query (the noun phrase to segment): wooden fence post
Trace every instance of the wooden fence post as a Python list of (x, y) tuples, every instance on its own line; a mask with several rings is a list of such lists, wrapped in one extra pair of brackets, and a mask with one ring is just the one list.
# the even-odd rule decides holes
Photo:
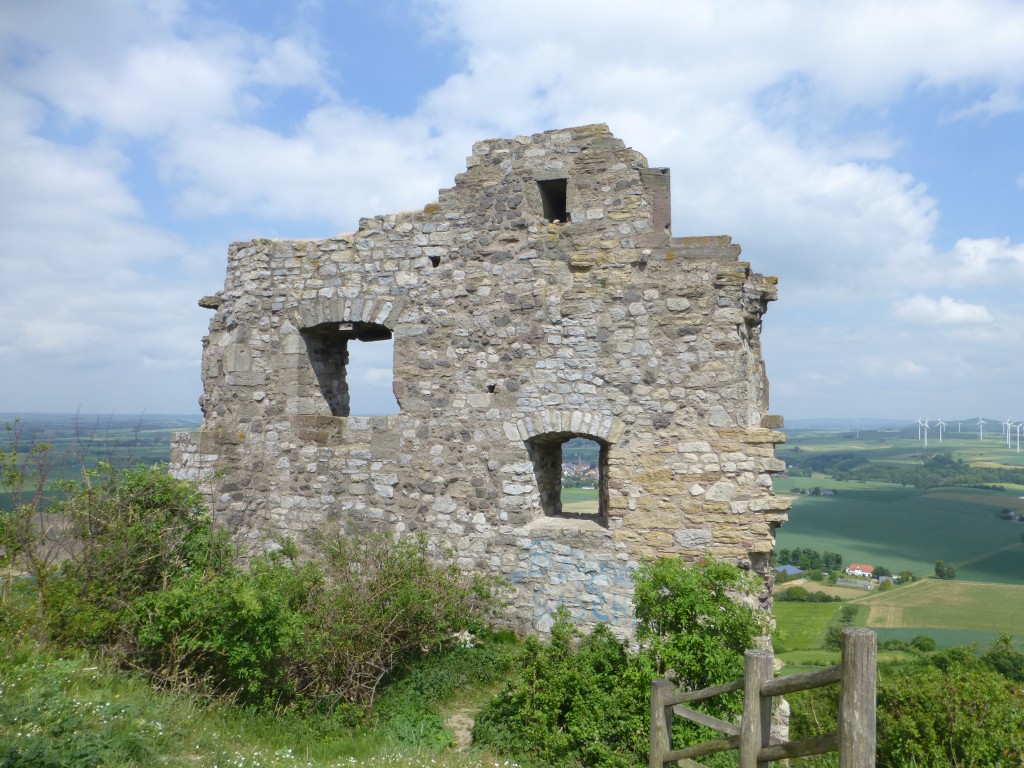
[(665, 755), (671, 750), (671, 740), (672, 718), (671, 708), (665, 706), (664, 701), (672, 693), (672, 684), (666, 680), (653, 680), (651, 688), (651, 715), (649, 761), (649, 768), (663, 768)]
[(839, 768), (874, 768), (876, 745), (876, 671), (877, 639), (874, 632), (861, 628), (847, 628), (842, 631), (842, 674), (838, 717), (839, 759)]
[(761, 748), (767, 745), (770, 736), (771, 714), (771, 696), (762, 697), (760, 690), (762, 684), (772, 679), (774, 674), (772, 652), (749, 650), (745, 652), (744, 667), (744, 697), (740, 736), (739, 755), (739, 768), (767, 768), (768, 762), (758, 762), (758, 754)]

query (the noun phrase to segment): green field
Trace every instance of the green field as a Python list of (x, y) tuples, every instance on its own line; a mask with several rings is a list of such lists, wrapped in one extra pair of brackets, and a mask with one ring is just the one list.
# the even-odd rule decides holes
[[(199, 417), (151, 415), (113, 416), (0, 414), (0, 448), (10, 449), (12, 433), (3, 428), (7, 424), (15, 426), (15, 419), (21, 420), (17, 427), (22, 430), (19, 451), (23, 453), (37, 443), (48, 443), (51, 447), (49, 458), (51, 464), (46, 477), (50, 483), (65, 479), (81, 480), (83, 468), (95, 467), (100, 460), (117, 466), (152, 465), (167, 462), (170, 454), (170, 443), (173, 432), (199, 428)], [(10, 509), (10, 494), (4, 489), (0, 494), (0, 510)]]
[[(874, 432), (862, 431), (860, 439), (855, 438), (852, 432), (839, 432), (819, 430), (803, 430), (787, 433), (787, 443), (778, 449), (777, 456), (785, 460), (796, 455), (833, 453), (837, 452), (861, 454), (868, 462), (901, 465), (921, 465), (924, 456), (945, 452), (954, 460), (960, 460), (972, 466), (1018, 469), (1024, 468), (1024, 452), (1017, 452), (1015, 436), (1009, 449), (998, 430), (993, 433), (986, 432), (984, 441), (978, 441), (976, 432), (955, 433), (955, 424), (952, 432), (947, 432), (941, 444), (932, 437), (926, 449), (922, 441), (916, 439), (916, 427), (900, 431)], [(1009, 488), (1024, 491), (1024, 485), (1005, 484)]]
[[(775, 637), (776, 651), (783, 654), (788, 650), (800, 650), (821, 648), (827, 627), (837, 615), (842, 603), (804, 603), (775, 601), (773, 611), (777, 626)], [(809, 589), (815, 589), (812, 584)]]
[(967, 630), (993, 634), (1004, 633), (1024, 636), (1024, 586), (1016, 585), (937, 580), (929, 579), (886, 592), (877, 592), (857, 602), (868, 610), (863, 625), (872, 628), (934, 628)]
[(563, 488), (561, 493), (562, 509), (563, 513), (568, 514), (593, 515), (599, 512), (598, 490), (594, 489), (570, 488)]
[[(801, 547), (842, 553), (845, 562), (865, 562), (897, 572), (908, 569), (920, 577), (932, 574), (936, 560), (944, 560), (957, 566), (957, 579), (950, 581), (928, 579), (887, 592), (843, 590), (840, 597), (861, 607), (856, 623), (877, 631), (880, 640), (910, 640), (919, 635), (931, 636), (941, 648), (975, 644), (986, 648), (999, 633), (1013, 634), (1019, 647), (1024, 645), (1024, 525), (998, 518), (1003, 508), (1024, 512), (1024, 486), (1000, 482), (1002, 491), (959, 486), (924, 489), (882, 482), (837, 479), (815, 471), (814, 477), (786, 477), (773, 484), (777, 494), (793, 493), (794, 489), (829, 488), (837, 492), (831, 496), (794, 495), (789, 521), (777, 531), (776, 550)], [(939, 450), (974, 467), (1019, 468), (1024, 466), (1024, 455), (1007, 449), (997, 432), (980, 442), (975, 432), (947, 435), (940, 447), (932, 438), (926, 451), (916, 436), (916, 428), (900, 432), (862, 433), (859, 440), (850, 432), (800, 432), (789, 435), (789, 442), (777, 454), (806, 462), (809, 455), (842, 452), (860, 454), (870, 463), (923, 467), (928, 456)], [(776, 602), (777, 642), (788, 665), (821, 663), (821, 640), (838, 613), (838, 605)], [(837, 592), (832, 588), (807, 582), (806, 589)]]
[[(860, 608), (854, 623), (877, 632), (880, 642), (891, 639), (908, 641), (920, 635), (932, 637), (940, 648), (975, 644), (985, 648), (1000, 634), (1010, 634), (1016, 638), (1016, 645), (1024, 651), (1024, 586), (1014, 585), (927, 579), (886, 592), (871, 592), (851, 601)], [(775, 643), (777, 652), (790, 665), (814, 663), (821, 651), (826, 629), (835, 621), (841, 605), (852, 603), (800, 603), (776, 601), (773, 610), (777, 625)], [(804, 583), (804, 587), (812, 591), (828, 589), (813, 583)]]
[(795, 496), (788, 522), (777, 531), (777, 549), (803, 547), (841, 553), (846, 562), (862, 562), (885, 566), (895, 573), (907, 569), (920, 576), (932, 574), (936, 559), (955, 563), (960, 580), (1024, 584), (1024, 525), (996, 517), (1001, 508), (1024, 509), (1024, 503), (1016, 492), (979, 490), (970, 488), (934, 489), (926, 491), (879, 483), (844, 482), (823, 478), (793, 478), (776, 482), (776, 492), (815, 485), (837, 489), (836, 496)]

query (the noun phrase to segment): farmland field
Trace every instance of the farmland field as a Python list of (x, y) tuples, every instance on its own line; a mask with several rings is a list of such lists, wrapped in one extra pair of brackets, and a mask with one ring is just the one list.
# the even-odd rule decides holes
[(965, 488), (921, 490), (888, 484), (811, 478), (793, 478), (776, 483), (776, 492), (815, 485), (836, 489), (835, 496), (795, 496), (789, 521), (777, 531), (777, 549), (803, 547), (841, 553), (847, 562), (865, 562), (886, 567), (895, 573), (907, 569), (919, 576), (931, 574), (938, 559), (956, 564), (959, 579), (1024, 585), (1024, 525), (997, 518), (1000, 508), (1024, 509), (1024, 504), (1017, 493)]
[[(5, 424), (14, 425), (16, 418), (20, 421), (19, 427), (23, 430), (19, 450), (25, 453), (32, 445), (42, 442), (50, 444), (52, 465), (46, 476), (51, 483), (63, 479), (80, 480), (82, 468), (94, 468), (99, 460), (118, 466), (138, 464), (150, 465), (167, 462), (170, 454), (170, 441), (173, 432), (197, 428), (200, 422), (199, 417), (154, 415), (124, 416), (101, 416), (42, 414), (0, 414), (0, 448), (8, 448), (11, 434), (4, 429)], [(0, 509), (10, 509), (10, 494), (0, 490)]]
[[(920, 577), (931, 575), (938, 559), (955, 564), (958, 577), (951, 582), (930, 578), (886, 592), (859, 592), (810, 583), (804, 587), (837, 595), (861, 608), (855, 623), (878, 632), (879, 640), (910, 640), (919, 635), (931, 636), (941, 648), (974, 644), (986, 648), (1001, 632), (1013, 635), (1018, 648), (1024, 646), (1024, 525), (999, 518), (1000, 510), (1024, 511), (1024, 485), (1000, 481), (983, 488), (965, 486), (916, 488), (908, 485), (851, 479), (851, 472), (838, 472), (843, 481), (816, 470), (812, 476), (794, 476), (776, 481), (775, 493), (794, 495), (789, 521), (777, 531), (776, 550), (801, 547), (841, 553), (846, 563), (865, 562), (895, 571), (908, 570)], [(1024, 454), (1008, 449), (997, 433), (979, 442), (976, 433), (948, 434), (940, 447), (932, 439), (926, 451), (915, 430), (887, 434), (820, 432), (793, 433), (779, 456), (805, 462), (804, 466), (833, 466), (826, 461), (808, 464), (808, 457), (818, 454), (861, 455), (868, 463), (913, 468), (923, 467), (937, 451), (977, 468), (1018, 469), (1024, 466)], [(778, 643), (787, 662), (800, 665), (822, 653), (821, 642), (838, 609), (834, 604), (797, 604), (776, 601), (774, 609), (778, 626)], [(814, 487), (833, 490), (835, 495), (808, 495)]]
[(826, 629), (841, 607), (842, 603), (804, 603), (775, 601), (773, 612), (777, 623), (776, 642), (776, 650), (783, 653), (788, 649), (799, 649), (820, 648), (824, 639)]
[(561, 496), (563, 513), (570, 514), (598, 514), (598, 491), (594, 489), (570, 488), (563, 488)]
[(1007, 633), (1024, 636), (1024, 586), (1016, 585), (952, 581), (929, 579), (887, 592), (875, 593), (859, 602), (862, 607), (867, 609), (864, 625), (870, 628), (936, 628), (969, 630), (990, 633)]

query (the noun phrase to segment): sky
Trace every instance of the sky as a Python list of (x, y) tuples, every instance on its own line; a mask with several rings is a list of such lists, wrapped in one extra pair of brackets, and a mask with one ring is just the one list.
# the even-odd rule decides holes
[[(780, 298), (764, 316), (763, 351), (771, 384), (771, 412), (790, 418), (1024, 418), (1024, 2), (1013, 0), (631, 0), (407, 0), (5, 0), (0, 6), (0, 412), (199, 413), (201, 342), (212, 314), (195, 302), (222, 289), (229, 242), (256, 238), (318, 238), (355, 230), (359, 217), (423, 207), (463, 169), (473, 142), (601, 121), (654, 165), (672, 168), (674, 236), (731, 234), (756, 272), (778, 276)], [(389, 348), (378, 342), (350, 365), (354, 413), (388, 411)]]

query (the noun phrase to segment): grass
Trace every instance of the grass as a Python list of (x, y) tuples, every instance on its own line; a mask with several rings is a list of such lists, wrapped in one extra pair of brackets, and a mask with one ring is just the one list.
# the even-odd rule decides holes
[[(854, 601), (841, 603), (803, 603), (776, 601), (774, 607), (776, 623), (775, 646), (790, 672), (838, 658), (835, 653), (821, 650), (826, 630), (835, 621), (842, 605), (856, 605), (859, 609), (854, 624), (875, 630), (881, 642), (888, 639), (908, 641), (919, 635), (931, 636), (940, 648), (975, 644), (986, 648), (997, 635), (1005, 633), (1015, 637), (1017, 646), (1024, 650), (1024, 586), (978, 582), (946, 581), (926, 579), (885, 592), (859, 593)], [(819, 589), (817, 584), (804, 584), (807, 589)]]
[(864, 625), (871, 628), (935, 628), (990, 633), (1006, 633), (1024, 636), (1024, 586), (1018, 585), (963, 582), (958, 580), (946, 581), (929, 579), (886, 592), (873, 594), (859, 603), (867, 609)]
[(571, 514), (593, 515), (598, 513), (599, 509), (598, 493), (597, 489), (563, 488), (561, 493), (562, 507), (564, 513)]
[(467, 701), (473, 706), (496, 685), (494, 674), (506, 674), (505, 663), (519, 646), (500, 638), (480, 649), (459, 649), (446, 658), (435, 658), (397, 680), (394, 692), (381, 698), (376, 721), (357, 727), (329, 715), (302, 716), (294, 713), (256, 713), (221, 703), (201, 703), (182, 695), (152, 689), (145, 680), (108, 667), (87, 655), (60, 655), (29, 639), (27, 631), (11, 637), (10, 608), (0, 611), (0, 629), (9, 634), (0, 644), (0, 766), (152, 766), (211, 768), (339, 768), (351, 766), (458, 768), (480, 768), (512, 765), (484, 751), (452, 751), (453, 735), (444, 729), (443, 716), (434, 704), (439, 695), (447, 698), (445, 709), (464, 709)]
[(785, 654), (785, 650), (798, 650), (816, 648), (821, 648), (827, 627), (835, 618), (842, 603), (808, 603), (775, 601), (773, 609), (777, 627), (774, 643), (777, 651)]

